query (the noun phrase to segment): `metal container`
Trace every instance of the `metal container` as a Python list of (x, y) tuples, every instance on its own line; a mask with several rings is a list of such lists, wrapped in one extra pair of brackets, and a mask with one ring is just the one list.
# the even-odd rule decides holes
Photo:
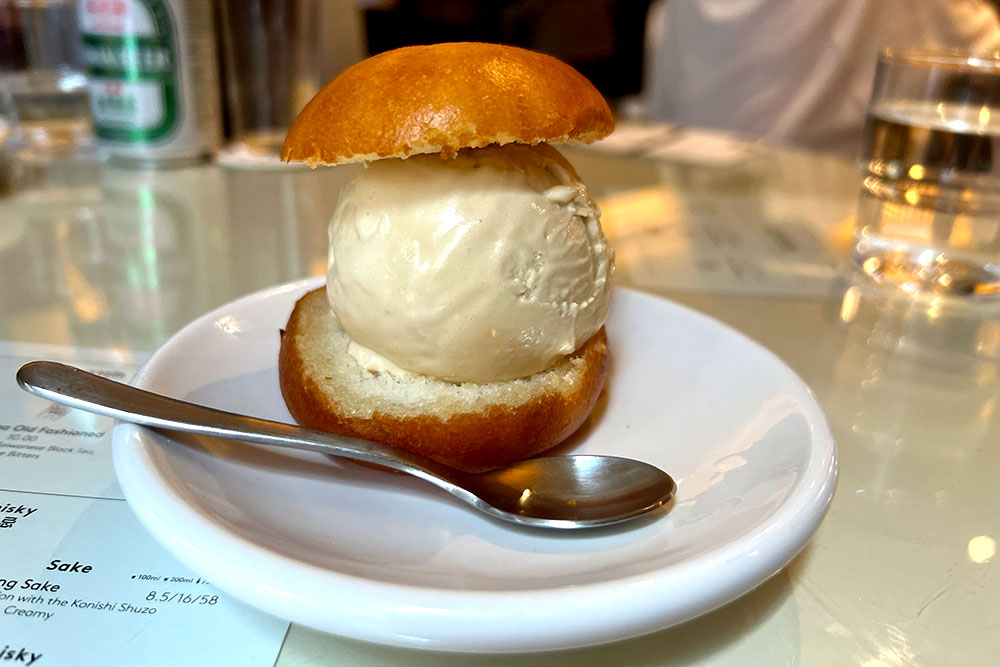
[(220, 100), (213, 4), (202, 0), (80, 0), (79, 9), (96, 135), (103, 152), (116, 162), (155, 167), (188, 165), (206, 160), (218, 149), (221, 140)]

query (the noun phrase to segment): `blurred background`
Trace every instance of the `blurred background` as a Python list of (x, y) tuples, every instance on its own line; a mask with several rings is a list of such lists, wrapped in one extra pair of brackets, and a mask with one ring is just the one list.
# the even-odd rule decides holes
[[(93, 146), (92, 112), (97, 114), (97, 142), (112, 146), (106, 152), (121, 158), (150, 158), (148, 152), (123, 149), (123, 137), (140, 122), (125, 115), (152, 93), (140, 90), (135, 98), (120, 94), (132, 52), (138, 65), (175, 57), (191, 78), (178, 95), (197, 117), (200, 148), (154, 151), (160, 167), (222, 153), (233, 163), (272, 156), (289, 122), (320, 85), (363, 57), (401, 46), (449, 41), (484, 41), (515, 45), (553, 55), (580, 70), (606, 97), (620, 117), (708, 127), (750, 137), (850, 155), (856, 153), (877, 55), (885, 46), (1000, 50), (996, 0), (812, 0), (729, 2), (721, 0), (213, 0), (0, 0), (0, 141), (9, 140), (23, 156), (42, 158), (48, 153)], [(164, 11), (176, 24), (155, 55), (114, 45), (116, 39), (140, 34), (143, 23), (132, 14), (153, 16)]]
[[(401, 46), (446, 41), (482, 41), (512, 44), (555, 55), (583, 72), (613, 103), (639, 93), (643, 70), (643, 37), (650, 0), (490, 0), (216, 0), (192, 3), (174, 2), (167, 5), (209, 5), (222, 113), (218, 114), (222, 136), (231, 139), (240, 133), (242, 107), (255, 105), (251, 98), (286, 94), (288, 82), (271, 77), (267, 90), (243, 84), (298, 48), (298, 61), (285, 66), (297, 68), (296, 108), (302, 106), (319, 86), (364, 57)], [(23, 141), (31, 142), (30, 132), (49, 130), (55, 144), (86, 143), (88, 118), (87, 83), (88, 63), (80, 24), (101, 11), (116, 12), (116, 2), (61, 0), (1, 0), (0, 5), (0, 78), (3, 84), (2, 114), (6, 135), (13, 131), (14, 118), (20, 123)]]
[(481, 41), (514, 45), (549, 54), (572, 65), (589, 79), (613, 103), (640, 92), (643, 69), (643, 40), (647, 14), (652, 0), (447, 0), (436, 2), (421, 0), (371, 0), (362, 4), (366, 48), (372, 54), (410, 44), (429, 44), (448, 41)]

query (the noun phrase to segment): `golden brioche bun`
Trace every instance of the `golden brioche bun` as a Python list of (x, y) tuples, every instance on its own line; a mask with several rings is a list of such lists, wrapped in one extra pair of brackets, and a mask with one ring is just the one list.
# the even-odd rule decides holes
[(317, 93), (292, 124), (280, 153), (283, 161), (303, 161), (311, 165), (355, 162), (439, 152), (444, 157), (453, 156), (460, 148), (512, 143), (558, 143), (572, 140), (590, 142), (609, 134), (615, 125), (608, 105), (591, 83), (573, 68), (549, 56), (514, 47), (480, 43), (449, 43), (401, 48), (371, 57), (345, 70)]
[(603, 327), (583, 347), (551, 368), (524, 379), (482, 384), (469, 383), (455, 384), (424, 376), (401, 379), (363, 369), (347, 351), (349, 340), (329, 306), (325, 290), (320, 287), (299, 299), (282, 334), (279, 361), (280, 388), (292, 416), (303, 426), (373, 440), (405, 449), (465, 471), (482, 471), (528, 458), (562, 441), (586, 420), (603, 386), (607, 369), (607, 346)]

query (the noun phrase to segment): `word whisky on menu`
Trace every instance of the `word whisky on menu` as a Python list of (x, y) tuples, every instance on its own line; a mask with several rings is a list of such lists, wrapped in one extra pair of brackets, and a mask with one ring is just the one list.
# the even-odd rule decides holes
[(103, 151), (115, 161), (152, 166), (177, 166), (199, 162), (210, 157), (220, 143), (219, 90), (212, 3), (201, 0), (82, 0), (78, 6), (89, 80), (95, 131)]

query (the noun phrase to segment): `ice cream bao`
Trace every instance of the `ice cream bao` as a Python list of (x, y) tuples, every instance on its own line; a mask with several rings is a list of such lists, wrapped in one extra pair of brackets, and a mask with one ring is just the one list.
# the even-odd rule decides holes
[(282, 156), (316, 165), (364, 161), (343, 191), (330, 223), (326, 299), (312, 293), (299, 302), (284, 333), (279, 368), (283, 395), (294, 417), (305, 425), (386, 442), (467, 470), (486, 469), (531, 456), (561, 441), (585, 420), (602, 388), (607, 366), (607, 344), (603, 326), (609, 307), (614, 254), (600, 227), (600, 211), (571, 164), (552, 143), (593, 140), (610, 132), (614, 122), (603, 98), (584, 77), (556, 59), (521, 49), (487, 44), (463, 43), (408, 48), (376, 56), (347, 70), (318, 93), (289, 130)]

